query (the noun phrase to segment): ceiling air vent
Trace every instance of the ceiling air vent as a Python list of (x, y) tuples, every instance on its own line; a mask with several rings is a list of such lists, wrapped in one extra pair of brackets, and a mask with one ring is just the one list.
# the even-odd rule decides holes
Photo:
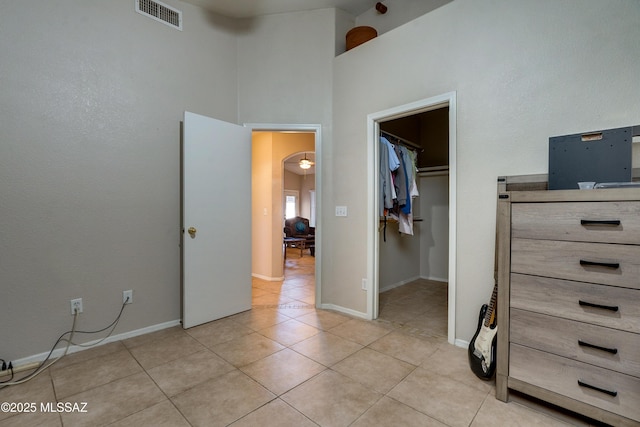
[(150, 0), (135, 0), (135, 7), (137, 12), (177, 29), (182, 30), (182, 12), (158, 1)]

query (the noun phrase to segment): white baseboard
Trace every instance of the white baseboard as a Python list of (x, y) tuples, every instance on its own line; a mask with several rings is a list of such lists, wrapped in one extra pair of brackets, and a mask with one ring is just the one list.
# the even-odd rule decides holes
[(404, 285), (412, 282), (421, 278), (420, 276), (416, 276), (411, 278), (400, 281), (380, 288), (379, 291), (381, 293)]
[(467, 341), (459, 339), (455, 339), (454, 344), (455, 346), (464, 348), (468, 348), (470, 343)]
[(387, 285), (379, 289), (379, 292), (384, 292), (404, 285), (412, 282), (419, 279), (427, 280), (431, 281), (447, 283), (448, 281), (447, 279), (432, 277), (421, 276), (417, 276), (407, 279), (403, 280), (399, 282)]
[(426, 280), (438, 282), (448, 283), (448, 279), (444, 278), (432, 277), (428, 277), (422, 276), (419, 278)]
[(340, 306), (339, 306), (332, 304), (321, 304), (318, 308), (340, 312), (352, 316), (368, 320), (367, 314)]
[(266, 276), (258, 274), (252, 273), (252, 277), (254, 277), (262, 280), (275, 282), (278, 281), (282, 281), (284, 280), (284, 276), (280, 277), (276, 277)]
[[(96, 344), (98, 346), (122, 340), (176, 326), (181, 324), (181, 320), (176, 320), (154, 325), (139, 329), (111, 336), (103, 340), (99, 339), (84, 343), (80, 346), (76, 345), (71, 345), (66, 354), (70, 354), (92, 348), (92, 344)], [(42, 353), (15, 360), (13, 361), (13, 365), (17, 367), (27, 364), (44, 361), (50, 352), (48, 351)], [(62, 356), (64, 353), (66, 346), (63, 346), (53, 351), (51, 358), (56, 358)]]

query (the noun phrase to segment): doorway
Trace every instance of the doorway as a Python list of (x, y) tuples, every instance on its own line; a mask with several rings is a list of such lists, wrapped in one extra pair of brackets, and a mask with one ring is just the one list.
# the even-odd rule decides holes
[[(447, 311), (447, 341), (453, 344), (455, 339), (456, 263), (456, 134), (456, 93), (452, 92), (443, 95), (418, 101), (375, 113), (371, 114), (367, 117), (368, 133), (368, 148), (369, 194), (372, 194), (368, 220), (368, 242), (367, 246), (368, 254), (367, 262), (370, 285), (367, 290), (367, 313), (369, 318), (374, 319), (378, 317), (379, 311), (379, 293), (381, 289), (381, 265), (380, 252), (382, 244), (379, 231), (380, 223), (379, 208), (379, 152), (378, 148), (380, 131), (385, 127), (385, 123), (398, 121), (394, 124), (401, 124), (401, 119), (436, 110), (442, 110), (447, 109), (448, 121), (447, 129), (449, 142), (447, 151), (448, 159), (448, 179), (444, 178), (448, 186), (445, 197), (448, 198), (448, 247), (446, 251), (446, 272), (448, 301), (446, 305)], [(442, 181), (442, 176), (434, 181)]]
[[(294, 152), (315, 151), (315, 173), (313, 177), (314, 185), (313, 201), (316, 209), (320, 209), (321, 203), (320, 197), (321, 191), (321, 129), (321, 125), (244, 124), (253, 131), (254, 151), (253, 150), (254, 165), (252, 175), (254, 199), (252, 203), (252, 231), (253, 260), (252, 275), (257, 278), (270, 281), (284, 280), (283, 224), (285, 212), (284, 193), (284, 159)], [(269, 146), (266, 150), (270, 153), (262, 153), (256, 152), (256, 136), (272, 133), (271, 137), (292, 140), (289, 136), (297, 133), (312, 134), (311, 142), (309, 147), (298, 147), (292, 146), (286, 147), (287, 155), (274, 154)], [(322, 257), (322, 235), (321, 220), (319, 216), (314, 218), (316, 225), (316, 232), (314, 254), (315, 304), (317, 307), (321, 300), (321, 282), (320, 277)], [(256, 157), (265, 155), (273, 159), (266, 170), (255, 162)], [(264, 191), (256, 190), (257, 185), (264, 187)]]
[[(283, 178), (284, 188), (283, 205), (285, 216), (285, 220), (298, 216), (304, 217), (308, 220), (311, 227), (315, 227), (315, 176), (316, 172), (315, 161), (315, 150), (313, 151), (300, 151), (292, 154), (285, 158), (283, 162)], [(313, 134), (308, 133), (300, 135), (308, 139), (313, 143)]]
[[(315, 136), (311, 133), (286, 134), (292, 145), (288, 150), (297, 150), (302, 149), (306, 151), (296, 151), (283, 159), (283, 194), (282, 199), (284, 216), (283, 221), (285, 245), (283, 250), (285, 283), (292, 274), (292, 258), (286, 254), (295, 248), (299, 254), (300, 258), (305, 257), (306, 270), (310, 270), (315, 273), (315, 204), (312, 200), (315, 196), (315, 153), (313, 145)], [(308, 273), (296, 279), (297, 283), (305, 278), (309, 288), (315, 289), (313, 274)]]

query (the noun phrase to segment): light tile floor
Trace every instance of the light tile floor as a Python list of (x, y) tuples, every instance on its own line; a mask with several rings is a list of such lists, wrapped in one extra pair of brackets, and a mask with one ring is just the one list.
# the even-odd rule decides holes
[(0, 390), (0, 402), (87, 402), (86, 413), (42, 413), (19, 414), (0, 413), (0, 426), (265, 426), (498, 426), (551, 426), (584, 425), (580, 420), (565, 417), (561, 420), (552, 412), (534, 410), (515, 402), (505, 404), (495, 399), (494, 383), (477, 380), (468, 367), (466, 350), (446, 343), (446, 284), (420, 280), (380, 295), (380, 318), (376, 321), (365, 321), (334, 312), (314, 309), (314, 258), (291, 251), (288, 257), (284, 282), (269, 282), (253, 279), (253, 310), (186, 330), (176, 327), (98, 347), (68, 356), (31, 382)]

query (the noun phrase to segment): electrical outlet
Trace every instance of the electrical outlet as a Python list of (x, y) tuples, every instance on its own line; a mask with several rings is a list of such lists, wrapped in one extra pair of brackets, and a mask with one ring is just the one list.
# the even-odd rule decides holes
[(70, 300), (71, 314), (71, 315), (75, 315), (77, 311), (78, 315), (79, 314), (83, 312), (83, 303), (82, 298), (76, 298), (78, 299), (74, 299)]
[(123, 304), (131, 304), (133, 301), (133, 290), (125, 290), (127, 291), (123, 291)]
[(335, 209), (335, 216), (347, 217), (347, 206), (336, 206)]

